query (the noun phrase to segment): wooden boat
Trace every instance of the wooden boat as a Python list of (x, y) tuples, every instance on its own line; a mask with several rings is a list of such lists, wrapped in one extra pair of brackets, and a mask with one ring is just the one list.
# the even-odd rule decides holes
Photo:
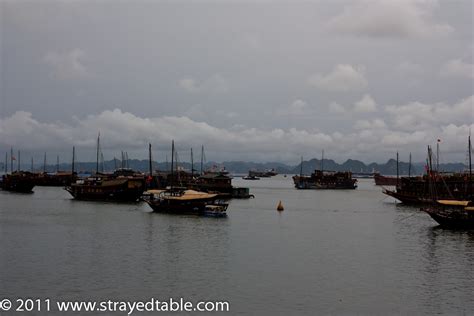
[[(436, 200), (436, 202), (428, 207), (420, 208), (427, 213), (437, 222), (442, 226), (452, 228), (474, 229), (474, 199), (472, 183), (472, 167), (471, 154), (472, 150), (470, 136), (468, 137), (469, 163), (469, 185), (468, 189), (469, 199), (461, 200)], [(431, 169), (431, 158), (429, 161), (429, 172)], [(428, 147), (429, 158), (432, 150)], [(437, 192), (432, 191), (434, 196)]]
[(384, 186), (395, 186), (397, 185), (399, 181), (400, 180), (395, 177), (392, 177), (384, 176), (379, 173), (374, 173), (373, 176), (375, 183), (375, 185)]
[(242, 178), (242, 179), (247, 180), (260, 180), (260, 178), (254, 175), (250, 175), (249, 173), (249, 175)]
[(203, 215), (212, 215), (211, 213), (217, 213), (213, 215), (224, 214), (228, 205), (225, 203), (218, 200), (218, 194), (213, 194), (191, 190), (187, 190), (184, 188), (175, 188), (177, 187), (164, 190), (150, 190), (144, 193), (150, 197), (145, 200), (154, 212), (176, 214)]
[(427, 207), (421, 208), (422, 211), (424, 211), (432, 217), (436, 222), (445, 227), (452, 228), (474, 229), (474, 204), (470, 201), (448, 200), (437, 200), (435, 205)]
[(97, 174), (96, 175), (85, 179), (78, 180), (65, 189), (76, 199), (83, 200), (106, 201), (122, 201), (135, 202), (139, 200), (145, 189), (145, 177), (119, 177)]
[(16, 171), (12, 173), (2, 176), (2, 181), (0, 182), (0, 186), (2, 190), (22, 193), (32, 193), (35, 185), (35, 176), (33, 173), (24, 171)]
[[(83, 200), (106, 201), (135, 202), (139, 200), (146, 187), (146, 179), (144, 175), (137, 173), (130, 169), (126, 168), (117, 169), (113, 174), (107, 174), (99, 173), (100, 134), (97, 140), (97, 152), (96, 173), (95, 175), (84, 179), (80, 179), (65, 188), (75, 199)], [(73, 149), (73, 173), (74, 171), (74, 147)]]
[(295, 175), (293, 178), (294, 184), (297, 189), (357, 189), (357, 179), (353, 179), (351, 172), (333, 172), (317, 170), (309, 176)]
[(75, 182), (77, 179), (77, 175), (76, 173), (66, 172), (58, 172), (54, 173), (43, 173), (37, 174), (35, 181), (37, 186), (52, 186), (63, 187), (71, 185), (71, 183)]

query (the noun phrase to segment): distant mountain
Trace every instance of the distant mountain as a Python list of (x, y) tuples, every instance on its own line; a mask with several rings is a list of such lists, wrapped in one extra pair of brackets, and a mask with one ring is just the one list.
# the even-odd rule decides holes
[[(236, 174), (247, 174), (249, 170), (255, 170), (262, 171), (274, 169), (281, 174), (300, 174), (301, 164), (296, 165), (288, 165), (276, 162), (270, 162), (262, 163), (238, 161), (227, 161), (222, 163), (212, 162), (208, 162), (203, 165), (204, 170), (211, 168), (219, 169), (224, 168), (231, 173)], [(331, 159), (324, 159), (323, 169), (331, 171), (350, 171), (354, 173), (366, 173), (379, 172), (385, 175), (396, 175), (396, 160), (392, 159), (383, 164), (375, 163), (366, 164), (358, 160), (349, 159), (340, 165)], [(310, 174), (316, 169), (321, 169), (321, 159), (312, 159), (308, 161), (303, 161), (303, 174)], [(149, 170), (149, 160), (129, 159), (129, 167), (135, 170), (146, 172)], [(440, 164), (440, 170), (448, 172), (459, 172), (467, 169), (463, 163), (448, 163), (446, 164)], [(81, 172), (92, 172), (96, 170), (96, 162), (75, 162), (75, 170)], [(121, 161), (117, 160), (109, 160), (100, 165), (100, 169), (109, 172), (121, 166)], [(422, 174), (425, 169), (425, 163), (413, 163), (411, 169), (411, 174)], [(172, 163), (160, 162), (153, 162), (153, 169), (158, 170), (165, 171), (170, 169)], [(399, 175), (407, 175), (409, 170), (409, 164), (406, 162), (399, 162)], [(71, 163), (63, 163), (59, 165), (59, 170), (71, 170)], [(57, 170), (57, 165), (46, 165), (46, 172), (53, 172)], [(191, 163), (179, 163), (180, 167), (191, 171)], [(200, 172), (200, 162), (194, 164), (195, 172)], [(43, 165), (35, 165), (35, 171), (43, 171)], [(31, 170), (27, 164), (23, 165), (23, 170)], [(4, 163), (0, 163), (0, 170), (4, 171)]]

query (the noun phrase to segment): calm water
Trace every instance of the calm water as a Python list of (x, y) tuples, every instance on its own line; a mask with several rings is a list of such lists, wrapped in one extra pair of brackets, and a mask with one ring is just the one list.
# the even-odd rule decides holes
[[(0, 192), (0, 298), (33, 297), (84, 300), (114, 299), (145, 300), (151, 298), (183, 297), (189, 300), (228, 300), (232, 314), (393, 314), (397, 313), (424, 314), (474, 314), (474, 231), (452, 231), (439, 228), (428, 216), (413, 208), (397, 206), (367, 179), (359, 180), (359, 189), (352, 191), (300, 191), (293, 189), (291, 178), (279, 177), (257, 181), (233, 180), (236, 186), (249, 186), (256, 199), (231, 201), (227, 219), (220, 219), (152, 214), (146, 204), (118, 204), (75, 201), (61, 188), (35, 188), (35, 194), (27, 195)], [(286, 210), (279, 214), (275, 209), (280, 199)]]

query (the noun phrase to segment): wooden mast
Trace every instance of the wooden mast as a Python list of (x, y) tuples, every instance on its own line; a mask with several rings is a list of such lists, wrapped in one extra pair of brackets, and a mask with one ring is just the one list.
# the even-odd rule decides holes
[(96, 174), (100, 173), (99, 172), (99, 154), (100, 148), (99, 150), (100, 146), (100, 132), (99, 132), (97, 140), (96, 158)]
[(152, 158), (152, 147), (150, 142), (149, 144), (149, 169), (150, 177), (154, 176), (153, 175)]
[(399, 154), (397, 150), (396, 157), (396, 165), (397, 181), (397, 188), (399, 185)]
[(191, 179), (195, 178), (194, 177), (194, 165), (193, 154), (193, 150), (191, 147)]
[(409, 158), (409, 165), (408, 176), (411, 177), (411, 170), (412, 156), (410, 151)]
[(43, 173), (46, 173), (46, 151), (44, 154), (43, 169)]
[(170, 186), (172, 187), (174, 180), (174, 150), (175, 152), (174, 145), (174, 140), (172, 140), (172, 148), (171, 165), (171, 181)]

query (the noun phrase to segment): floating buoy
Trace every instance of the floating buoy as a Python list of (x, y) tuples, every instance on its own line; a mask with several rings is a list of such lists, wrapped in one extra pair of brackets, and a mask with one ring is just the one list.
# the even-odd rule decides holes
[(279, 211), (283, 211), (284, 209), (283, 205), (282, 204), (281, 199), (278, 204), (277, 209)]

